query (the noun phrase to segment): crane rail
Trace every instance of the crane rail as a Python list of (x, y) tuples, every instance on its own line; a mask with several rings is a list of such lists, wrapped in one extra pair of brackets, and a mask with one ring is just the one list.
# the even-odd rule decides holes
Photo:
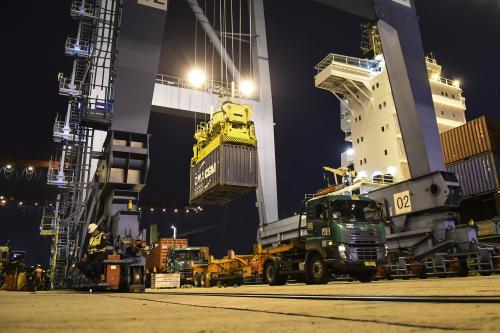
[(229, 297), (253, 298), (276, 299), (308, 300), (325, 301), (350, 301), (373, 302), (397, 302), (420, 303), (464, 303), (475, 304), (479, 303), (496, 304), (500, 304), (500, 295), (488, 296), (483, 295), (479, 296), (469, 295), (454, 296), (446, 295), (439, 296), (431, 295), (418, 296), (400, 295), (349, 295), (327, 294), (287, 294), (265, 293), (227, 293), (205, 292), (167, 292), (159, 295), (172, 296)]

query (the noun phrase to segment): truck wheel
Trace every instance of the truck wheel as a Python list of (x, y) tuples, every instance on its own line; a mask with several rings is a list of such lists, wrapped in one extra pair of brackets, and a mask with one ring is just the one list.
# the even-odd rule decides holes
[(363, 283), (368, 283), (372, 281), (373, 281), (374, 278), (376, 273), (375, 271), (367, 271), (369, 272), (364, 272), (353, 274), (353, 278), (354, 277), (358, 280)]
[(194, 287), (198, 288), (199, 286), (200, 288), (200, 275), (197, 271), (194, 275), (193, 279), (194, 285)]
[(203, 288), (206, 287), (206, 280), (207, 276), (205, 272), (202, 272), (200, 275), (199, 287)]
[(308, 284), (324, 284), (328, 283), (327, 269), (325, 264), (323, 260), (319, 254), (314, 254), (308, 261)]
[(272, 286), (278, 285), (282, 285), (286, 283), (287, 277), (283, 278), (283, 276), (280, 276), (278, 272), (278, 266), (275, 261), (269, 261), (266, 265), (264, 271), (264, 278), (266, 283)]

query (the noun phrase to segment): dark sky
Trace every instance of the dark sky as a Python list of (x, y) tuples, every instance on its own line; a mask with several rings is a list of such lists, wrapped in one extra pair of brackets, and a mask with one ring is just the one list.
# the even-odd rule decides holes
[[(327, 92), (313, 88), (314, 66), (329, 52), (360, 56), (360, 19), (310, 1), (290, 1), (266, 0), (265, 5), (274, 111), (279, 208), (280, 218), (293, 214), (304, 194), (313, 192), (323, 184), (321, 166), (339, 164), (339, 155), (346, 148), (339, 126), (337, 100)], [(8, 2), (3, 5), (2, 33), (4, 95), (0, 124), (0, 155), (48, 159), (53, 148), (50, 137), (55, 115), (65, 111), (66, 99), (57, 95), (57, 72), (70, 72), (71, 60), (64, 56), (63, 47), (67, 35), (76, 35), (76, 26), (68, 14), (70, 1), (47, 1), (35, 6), (32, 2)], [(444, 68), (445, 77), (461, 79), (467, 103), (467, 119), (473, 119), (484, 114), (500, 119), (500, 70), (498, 66), (500, 55), (500, 0), (417, 0), (425, 51), (434, 53)], [(185, 204), (188, 199), (188, 164), (192, 150), (194, 119), (152, 114), (150, 122), (151, 144), (151, 165), (147, 186), (142, 195), (142, 201), (160, 204)], [(192, 236), (191, 241), (199, 245), (209, 245), (216, 255), (221, 256), (231, 247), (242, 253), (249, 252), (255, 239), (258, 217), (254, 205), (256, 195), (252, 193), (222, 208), (209, 208), (199, 215), (148, 213), (143, 214), (143, 224), (158, 223), (163, 235), (168, 235), (170, 224), (176, 224), (181, 232), (213, 224), (221, 224), (219, 228)], [(179, 76), (192, 60), (194, 18), (184, 0), (172, 0), (167, 25), (167, 33), (160, 71)], [(0, 245), (9, 239), (15, 248), (29, 250), (29, 262), (47, 262), (50, 241), (38, 236), (39, 213), (34, 209), (0, 208)], [(14, 195), (19, 198), (46, 196), (47, 187), (40, 181), (7, 180), (0, 176), (0, 195)]]

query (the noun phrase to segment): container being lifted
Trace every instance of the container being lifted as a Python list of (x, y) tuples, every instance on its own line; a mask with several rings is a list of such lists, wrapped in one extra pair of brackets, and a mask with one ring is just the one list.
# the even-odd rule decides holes
[(223, 101), (220, 110), (214, 113), (208, 123), (203, 122), (198, 125), (195, 135), (196, 142), (193, 147), (193, 156), (191, 160), (190, 177), (190, 203), (201, 205), (223, 205), (256, 188), (257, 184), (257, 143), (254, 126), (251, 120), (252, 110), (250, 106), (229, 101)]

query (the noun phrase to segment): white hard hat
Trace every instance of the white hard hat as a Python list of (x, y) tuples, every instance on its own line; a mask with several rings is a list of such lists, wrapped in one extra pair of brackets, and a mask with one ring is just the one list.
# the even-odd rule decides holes
[(94, 232), (98, 227), (97, 224), (93, 223), (91, 223), (90, 225), (89, 223), (88, 229), (88, 233), (90, 234)]

